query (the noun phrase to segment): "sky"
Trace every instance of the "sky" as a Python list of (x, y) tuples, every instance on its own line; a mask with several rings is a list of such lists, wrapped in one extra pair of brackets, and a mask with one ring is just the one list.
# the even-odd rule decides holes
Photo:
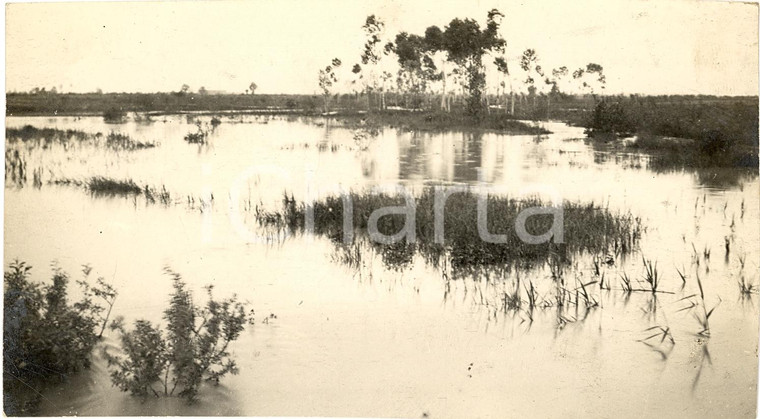
[(505, 14), (501, 33), (507, 41), (508, 55), (515, 57), (526, 48), (535, 48), (544, 69), (566, 66), (572, 70), (593, 61), (602, 65), (607, 78), (607, 93), (756, 95), (758, 91), (758, 8), (757, 4), (696, 0), (546, 0), (538, 1), (474, 0), (365, 1), (360, 0), (254, 0), (246, 1), (95, 2), (75, 3), (19, 3), (6, 5), (6, 91), (27, 91), (35, 87), (54, 87), (62, 92), (139, 92), (176, 91), (185, 83), (191, 87), (242, 93), (252, 81), (258, 85), (257, 93), (313, 93), (317, 91), (317, 72), (336, 56), (349, 65), (358, 62), (364, 40), (361, 27), (368, 14), (374, 14), (386, 22), (385, 34), (390, 38), (400, 31), (422, 34), (428, 25), (445, 26), (452, 18), (472, 18), (484, 25), (487, 11), (496, 7)]

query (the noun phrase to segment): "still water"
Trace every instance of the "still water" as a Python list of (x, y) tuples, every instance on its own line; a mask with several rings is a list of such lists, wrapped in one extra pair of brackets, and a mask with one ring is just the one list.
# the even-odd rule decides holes
[[(133, 139), (161, 143), (151, 150), (119, 151), (83, 144), (40, 146), (13, 144), (26, 158), (29, 171), (43, 167), (43, 187), (5, 185), (5, 265), (16, 258), (32, 264), (34, 280), (49, 281), (52, 261), (76, 278), (86, 262), (119, 289), (114, 314), (160, 321), (171, 287), (165, 265), (180, 273), (200, 297), (204, 285), (213, 284), (219, 298), (235, 293), (255, 307), (257, 320), (232, 347), (241, 373), (224, 379), (220, 386), (203, 386), (198, 403), (189, 406), (177, 399), (136, 399), (111, 386), (105, 361), (96, 351), (92, 368), (44, 392), (42, 415), (192, 415), (449, 417), (574, 417), (709, 416), (754, 417), (757, 401), (758, 295), (742, 295), (737, 284), (741, 278), (757, 284), (760, 259), (760, 185), (757, 176), (732, 169), (651, 171), (648, 157), (614, 147), (599, 148), (585, 141), (582, 130), (559, 123), (543, 123), (553, 134), (540, 136), (471, 132), (417, 133), (382, 127), (376, 136), (357, 135), (357, 129), (315, 119), (240, 115), (222, 118), (205, 145), (187, 144), (182, 138), (209, 117), (162, 116), (149, 123), (104, 124), (101, 118), (7, 117), (8, 127), (34, 126), (129, 134)], [(386, 268), (377, 256), (368, 256), (358, 270), (339, 264), (329, 240), (298, 235), (269, 243), (256, 240), (251, 207), (275, 208), (285, 192), (301, 199), (398, 183), (415, 190), (440, 183), (490, 186), (503, 194), (559, 194), (564, 200), (595, 203), (612, 211), (640, 216), (646, 231), (633, 255), (602, 267), (612, 289), (594, 291), (600, 305), (587, 313), (567, 314), (561, 323), (555, 309), (537, 310), (531, 323), (523, 315), (495, 310), (491, 304), (513, 279), (464, 278), (445, 286), (439, 271), (419, 260), (401, 271)], [(170, 191), (172, 205), (146, 204), (141, 198), (95, 197), (78, 187), (47, 184), (52, 179), (84, 180), (92, 176), (107, 176)], [(657, 262), (666, 294), (624, 293), (618, 283), (622, 273), (641, 280), (644, 271), (642, 256)], [(697, 292), (697, 274), (705, 287), (705, 306), (713, 308), (709, 337), (698, 335), (701, 327), (682, 299)], [(651, 335), (652, 326), (669, 326), (676, 344), (650, 346), (640, 341)], [(588, 255), (579, 258), (567, 274), (590, 282), (594, 268)], [(528, 273), (536, 284), (552, 282), (546, 269)], [(109, 335), (102, 345), (117, 346), (118, 336)], [(676, 269), (686, 273), (685, 286)]]

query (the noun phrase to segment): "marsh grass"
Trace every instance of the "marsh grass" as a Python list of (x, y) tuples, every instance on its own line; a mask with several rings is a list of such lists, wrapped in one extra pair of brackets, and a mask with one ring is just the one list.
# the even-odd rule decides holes
[(710, 318), (722, 301), (719, 297), (718, 301), (712, 308), (708, 309), (706, 304), (704, 290), (701, 278), (697, 272), (695, 276), (695, 280), (697, 285), (698, 293), (686, 296), (676, 301), (677, 302), (686, 301), (687, 305), (676, 311), (680, 312), (685, 311), (690, 312), (701, 328), (696, 334), (697, 336), (706, 337), (710, 337)]
[[(415, 199), (415, 227), (416, 239), (414, 243), (399, 242), (389, 245), (372, 242), (372, 246), (389, 266), (401, 266), (409, 264), (415, 254), (421, 255), (429, 264), (437, 266), (442, 256), (447, 258), (454, 274), (472, 274), (482, 269), (540, 266), (550, 261), (564, 264), (571, 256), (582, 252), (599, 253), (612, 249), (626, 254), (636, 246), (642, 231), (640, 220), (630, 214), (616, 214), (596, 205), (567, 202), (563, 203), (564, 243), (527, 244), (518, 237), (514, 227), (517, 215), (526, 208), (548, 206), (541, 199), (534, 197), (522, 199), (494, 196), (488, 196), (488, 231), (492, 234), (506, 234), (507, 243), (489, 243), (480, 238), (477, 228), (477, 203), (479, 195), (470, 189), (450, 195), (445, 203), (443, 221), (444, 243), (435, 243), (434, 218), (435, 193), (433, 187), (426, 187)], [(368, 220), (375, 210), (386, 207), (404, 205), (404, 198), (386, 193), (350, 192), (346, 197), (353, 203), (353, 233), (357, 239), (368, 239)], [(315, 234), (327, 237), (335, 243), (341, 243), (344, 237), (343, 224), (343, 196), (330, 196), (313, 203)], [(261, 225), (282, 225), (294, 232), (304, 232), (305, 225), (306, 206), (285, 194), (282, 209), (268, 212), (257, 207), (256, 218)], [(405, 216), (396, 214), (380, 217), (377, 228), (383, 235), (395, 234), (405, 226)], [(540, 214), (527, 218), (526, 230), (533, 235), (542, 234), (551, 228), (554, 218), (549, 214)]]
[(113, 131), (105, 135), (99, 132), (94, 134), (72, 129), (62, 130), (51, 128), (38, 128), (30, 125), (26, 125), (21, 128), (6, 128), (6, 141), (10, 143), (19, 142), (26, 144), (33, 143), (42, 147), (48, 147), (54, 144), (66, 145), (75, 143), (80, 144), (89, 144), (95, 146), (104, 145), (108, 148), (116, 150), (124, 150), (131, 151), (155, 147), (157, 143), (151, 142), (143, 142), (133, 139), (129, 135)]
[(105, 143), (107, 147), (119, 150), (129, 150), (129, 151), (155, 147), (156, 143), (142, 142), (132, 139), (129, 135), (111, 131), (106, 137)]
[(747, 280), (746, 276), (742, 274), (738, 282), (739, 289), (742, 296), (748, 296), (754, 294), (758, 294), (758, 288), (756, 284), (750, 280)]
[(86, 182), (87, 188), (90, 192), (96, 195), (119, 196), (137, 195), (142, 193), (142, 188), (136, 184), (133, 180), (119, 180), (98, 176), (96, 176), (91, 178)]
[(644, 279), (649, 286), (652, 293), (656, 293), (660, 284), (660, 277), (657, 265), (650, 260), (643, 258), (643, 262), (645, 270), (645, 275)]
[(380, 112), (374, 112), (368, 115), (342, 116), (342, 123), (349, 125), (357, 123), (379, 126), (387, 126), (409, 131), (439, 131), (457, 129), (470, 129), (475, 128), (503, 132), (538, 135), (552, 133), (539, 126), (516, 120), (512, 117), (503, 113), (482, 114), (478, 119), (464, 113), (432, 111), (422, 112), (396, 111), (388, 110)]
[[(184, 140), (191, 144), (198, 144), (202, 145), (207, 143), (210, 132), (210, 128), (204, 128), (201, 122), (197, 120), (196, 125), (196, 132), (191, 132), (185, 135)], [(188, 122), (192, 122), (189, 118)], [(216, 124), (212, 127), (215, 128)]]

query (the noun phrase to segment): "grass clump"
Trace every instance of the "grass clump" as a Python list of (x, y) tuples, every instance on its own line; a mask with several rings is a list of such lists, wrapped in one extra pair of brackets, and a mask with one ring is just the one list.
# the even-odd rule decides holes
[(208, 140), (209, 133), (209, 129), (204, 129), (201, 123), (197, 121), (196, 125), (197, 129), (196, 132), (191, 132), (185, 135), (184, 140), (191, 144), (206, 144)]
[(40, 141), (47, 146), (54, 143), (66, 143), (72, 141), (85, 141), (93, 137), (89, 134), (82, 131), (69, 129), (65, 130), (61, 130), (53, 128), (38, 128), (31, 125), (26, 125), (21, 128), (14, 128), (6, 127), (6, 140), (11, 142), (18, 141), (26, 143), (32, 141)]
[(155, 143), (142, 142), (132, 139), (129, 135), (115, 132), (112, 131), (107, 135), (105, 143), (107, 147), (119, 150), (127, 150), (129, 151), (156, 147)]
[[(480, 238), (477, 226), (479, 194), (469, 189), (449, 195), (443, 208), (443, 242), (437, 240), (434, 226), (436, 197), (434, 188), (426, 187), (415, 199), (415, 243), (401, 241), (391, 244), (372, 242), (372, 246), (381, 254), (389, 266), (409, 264), (417, 252), (436, 266), (442, 255), (448, 257), (454, 270), (461, 272), (488, 266), (534, 266), (545, 263), (557, 254), (563, 258), (579, 252), (600, 253), (610, 250), (616, 253), (629, 253), (641, 236), (641, 220), (630, 215), (615, 214), (596, 205), (564, 202), (562, 206), (564, 243), (556, 243), (556, 237), (543, 244), (530, 244), (522, 241), (515, 230), (515, 221), (520, 213), (528, 208), (549, 206), (537, 197), (523, 199), (495, 196), (489, 196), (487, 200), (488, 215), (487, 226), (489, 234), (506, 234), (506, 243), (489, 243)], [(366, 240), (370, 214), (381, 208), (404, 205), (404, 198), (386, 193), (352, 192), (344, 197), (331, 196), (313, 203), (314, 232), (344, 246), (344, 199), (351, 201), (353, 218), (352, 233)], [(306, 206), (285, 195), (281, 211), (269, 212), (258, 210), (256, 216), (261, 224), (277, 224), (293, 231), (303, 231), (305, 227)], [(527, 232), (533, 235), (543, 234), (551, 229), (554, 219), (553, 214), (539, 214), (527, 218), (525, 225)], [(406, 216), (399, 214), (382, 216), (378, 221), (378, 230), (385, 235), (395, 234), (405, 228)]]
[(155, 147), (157, 145), (152, 142), (142, 142), (131, 138), (129, 135), (112, 131), (106, 136), (99, 132), (94, 134), (72, 129), (62, 130), (51, 128), (39, 128), (29, 125), (19, 128), (6, 128), (6, 140), (10, 142), (20, 141), (24, 143), (38, 142), (38, 145), (45, 147), (54, 144), (87, 143), (96, 146), (101, 144), (101, 140), (109, 149), (131, 151)]
[(131, 180), (117, 180), (99, 176), (91, 177), (87, 182), (87, 187), (91, 193), (98, 195), (117, 196), (137, 195), (142, 193), (142, 188)]

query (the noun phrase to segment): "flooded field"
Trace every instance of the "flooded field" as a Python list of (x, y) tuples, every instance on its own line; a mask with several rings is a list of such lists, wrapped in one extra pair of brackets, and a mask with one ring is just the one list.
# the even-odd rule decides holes
[[(212, 123), (212, 117), (178, 115), (108, 125), (99, 117), (8, 117), (6, 126), (78, 130), (91, 136), (81, 140), (6, 139), (6, 164), (5, 201), (5, 265), (17, 258), (33, 265), (32, 278), (48, 282), (53, 262), (76, 278), (85, 263), (115, 286), (120, 293), (112, 311), (130, 321), (143, 318), (160, 323), (172, 285), (163, 268), (179, 272), (198, 296), (211, 283), (219, 296), (236, 294), (255, 308), (256, 320), (231, 347), (241, 372), (216, 385), (204, 385), (195, 405), (176, 398), (135, 398), (111, 385), (106, 361), (96, 349), (91, 368), (43, 391), (39, 408), (42, 415), (194, 415), (430, 417), (582, 417), (703, 416), (754, 417), (757, 403), (760, 236), (760, 184), (757, 175), (738, 169), (651, 169), (651, 157), (614, 146), (599, 147), (586, 140), (582, 129), (551, 122), (541, 123), (552, 135), (507, 135), (490, 132), (407, 132), (389, 127), (351, 127), (332, 120), (276, 116), (226, 116)], [(284, 194), (299, 202), (325, 199), (346, 192), (362, 193), (399, 184), (419, 196), (426, 188), (443, 185), (486, 186), (493, 196), (560, 198), (568, 205), (595, 205), (595, 210), (630, 219), (639, 227), (630, 245), (568, 251), (567, 258), (535, 261), (529, 266), (491, 264), (465, 272), (453, 272), (450, 249), (432, 263), (419, 253), (386, 254), (360, 241), (347, 249), (326, 237), (260, 225), (262, 213), (280, 211)], [(91, 179), (127, 180), (137, 188), (134, 193), (97, 194)], [(101, 345), (118, 350), (118, 336), (107, 330)], [(197, 145), (184, 138), (200, 130), (209, 133)], [(129, 146), (111, 131), (150, 147)]]

